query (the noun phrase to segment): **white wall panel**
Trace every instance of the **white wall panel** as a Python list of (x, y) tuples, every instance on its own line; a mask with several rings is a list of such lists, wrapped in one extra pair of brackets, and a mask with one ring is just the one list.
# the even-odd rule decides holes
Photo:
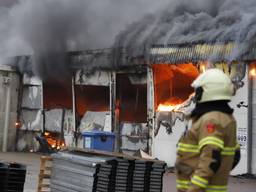
[[(241, 159), (239, 163), (235, 169), (232, 172), (233, 175), (242, 174), (247, 173), (248, 165), (247, 160), (248, 162), (248, 107), (246, 107), (248, 104), (248, 79), (247, 75), (243, 78), (244, 86), (237, 90), (236, 94), (233, 98), (230, 104), (231, 106), (234, 110), (234, 116), (237, 122), (237, 135), (238, 141), (241, 146)], [(242, 102), (244, 103), (239, 108), (238, 105)]]
[(256, 78), (252, 79), (252, 158), (251, 163), (252, 173), (255, 174), (256, 174)]

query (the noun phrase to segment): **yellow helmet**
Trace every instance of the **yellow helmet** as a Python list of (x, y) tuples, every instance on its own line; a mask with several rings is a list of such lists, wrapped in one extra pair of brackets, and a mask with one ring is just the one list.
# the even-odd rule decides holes
[(222, 71), (219, 69), (215, 68), (213, 69), (209, 69), (203, 73), (198, 76), (197, 79), (195, 79), (191, 85), (195, 90), (196, 94), (195, 96), (196, 102), (201, 103), (210, 101), (221, 100), (231, 100), (231, 99), (234, 94), (234, 87), (232, 82), (230, 78)]

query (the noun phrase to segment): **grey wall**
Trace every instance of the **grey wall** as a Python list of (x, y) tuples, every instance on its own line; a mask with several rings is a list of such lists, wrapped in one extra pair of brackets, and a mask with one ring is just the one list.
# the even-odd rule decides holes
[(5, 121), (6, 99), (7, 99), (6, 95), (7, 91), (6, 84), (4, 84), (4, 78), (8, 76), (12, 78), (9, 85), (7, 86), (11, 86), (11, 92), (10, 111), (10, 116), (8, 134), (8, 141), (7, 150), (12, 152), (15, 148), (16, 131), (17, 131), (15, 124), (17, 117), (18, 96), (19, 84), (19, 78), (18, 74), (12, 71), (6, 71), (0, 70), (0, 150), (2, 150), (3, 138), (4, 125)]

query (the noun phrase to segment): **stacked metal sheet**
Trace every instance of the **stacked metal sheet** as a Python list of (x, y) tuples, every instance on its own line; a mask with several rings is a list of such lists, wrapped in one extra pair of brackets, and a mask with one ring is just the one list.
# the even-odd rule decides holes
[(149, 183), (149, 181), (148, 180), (151, 168), (150, 166), (150, 162), (139, 160), (135, 160), (134, 168), (133, 172), (133, 176), (132, 191), (137, 192), (144, 192), (149, 190), (147, 190)]
[(166, 165), (162, 163), (153, 163), (151, 172), (150, 173), (149, 190), (149, 192), (158, 192), (162, 191), (163, 179), (163, 175), (165, 171), (165, 167)]
[(94, 189), (95, 192), (105, 192), (114, 191), (115, 187), (116, 169), (116, 164), (117, 164), (116, 160), (110, 160), (108, 161), (100, 164), (99, 167), (94, 184), (95, 184)]
[(97, 190), (95, 189), (97, 179), (95, 179), (97, 176), (97, 172), (99, 171), (99, 167), (101, 163), (106, 163), (111, 158), (96, 156), (92, 156), (88, 155), (84, 156), (70, 153), (58, 153), (53, 155), (53, 160), (51, 180), (51, 191), (54, 192), (91, 192)]
[(51, 179), (51, 191), (54, 192), (132, 192), (162, 192), (162, 180), (165, 169), (165, 163), (143, 160), (138, 160), (115, 157), (110, 157), (85, 154), (79, 154), (67, 152), (61, 152), (53, 155), (53, 167)]
[(1, 192), (19, 192), (23, 191), (25, 179), (26, 177), (26, 166), (16, 163), (12, 163), (0, 162), (0, 186)]
[(123, 192), (130, 191), (131, 191), (131, 185), (133, 169), (133, 161), (132, 161), (125, 159), (117, 158), (116, 176), (115, 187), (115, 191)]

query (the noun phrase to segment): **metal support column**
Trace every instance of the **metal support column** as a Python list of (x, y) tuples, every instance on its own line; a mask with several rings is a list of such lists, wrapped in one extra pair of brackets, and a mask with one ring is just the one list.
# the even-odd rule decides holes
[(110, 98), (111, 122), (111, 129), (114, 134), (115, 132), (115, 152), (120, 152), (120, 133), (119, 116), (118, 118), (119, 114), (120, 111), (116, 111), (119, 110), (119, 106), (117, 106), (116, 101), (116, 72), (113, 71), (111, 74), (110, 89)]
[(148, 151), (151, 156), (155, 155), (154, 154), (154, 141), (155, 123), (155, 115), (154, 98), (154, 83), (153, 72), (152, 68), (148, 67), (147, 74), (147, 107), (148, 117), (147, 121), (148, 121), (149, 137), (148, 145), (149, 151)]
[(3, 152), (7, 152), (8, 146), (8, 133), (10, 117), (10, 112), (11, 96), (11, 82), (12, 78), (10, 73), (10, 76), (4, 77), (3, 80), (3, 84), (5, 85), (6, 89), (6, 95), (5, 112), (5, 119), (4, 124), (3, 141), (2, 150)]
[(75, 78), (73, 75), (72, 80), (72, 105), (73, 121), (73, 128), (74, 136), (75, 146), (79, 145), (78, 144), (78, 131), (76, 127), (76, 105), (75, 90)]

